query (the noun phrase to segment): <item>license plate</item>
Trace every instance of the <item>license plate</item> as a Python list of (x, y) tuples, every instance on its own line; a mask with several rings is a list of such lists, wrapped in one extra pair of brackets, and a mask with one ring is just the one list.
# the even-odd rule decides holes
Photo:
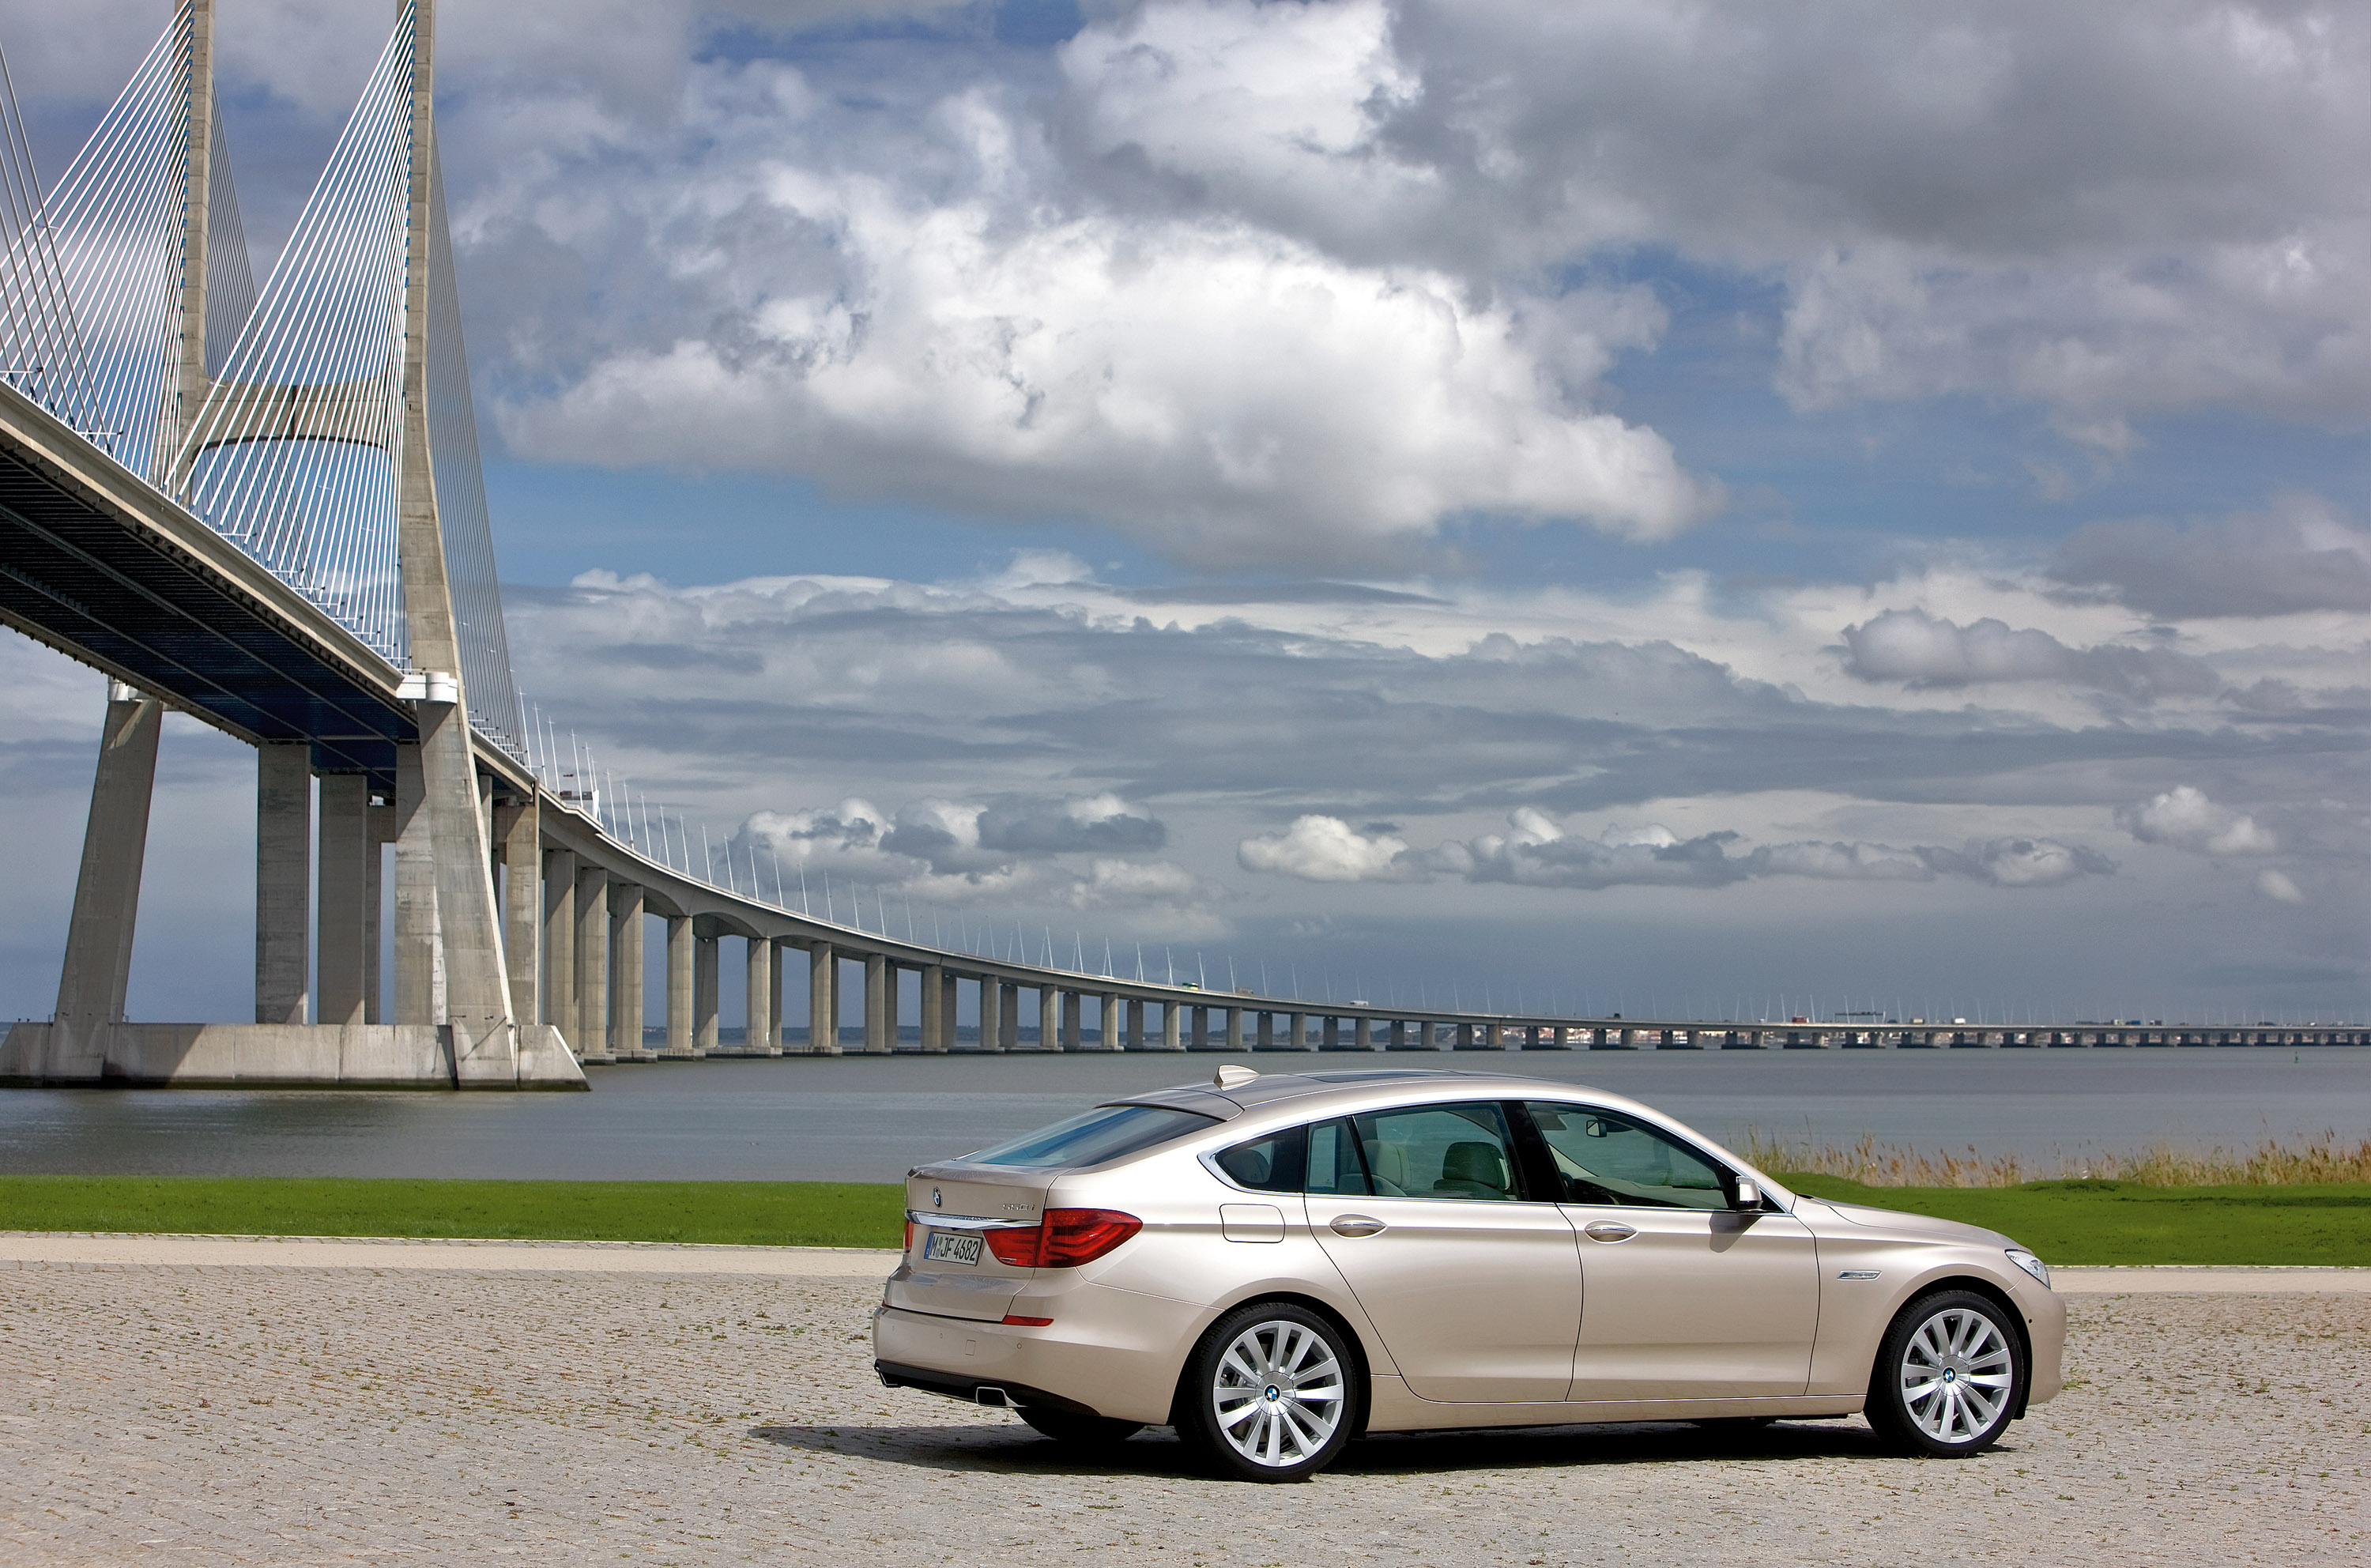
[(982, 1239), (979, 1235), (955, 1232), (933, 1232), (927, 1238), (923, 1255), (926, 1261), (942, 1262), (975, 1265), (979, 1262), (982, 1251)]

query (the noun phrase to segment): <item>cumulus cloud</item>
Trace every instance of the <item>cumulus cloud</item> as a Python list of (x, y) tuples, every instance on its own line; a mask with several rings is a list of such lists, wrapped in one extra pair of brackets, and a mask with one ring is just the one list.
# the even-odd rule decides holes
[(1914, 688), (1948, 688), (1989, 682), (2058, 681), (2147, 703), (2162, 696), (2205, 696), (2219, 691), (2223, 684), (2203, 661), (2168, 650), (2111, 645), (2076, 649), (2038, 628), (2013, 628), (1996, 618), (1984, 617), (1963, 627), (1919, 609), (1890, 610), (1844, 630), (1846, 671), (1868, 681), (1897, 681)]
[(2182, 785), (2134, 806), (2120, 808), (2115, 814), (2118, 824), (2140, 842), (2172, 846), (2216, 857), (2273, 853), (2279, 847), (2275, 834), (2257, 824), (2253, 818), (2215, 803), (2195, 787)]
[(1131, 929), (1151, 936), (1181, 940), (1217, 938), (1231, 928), (1216, 906), (1226, 898), (1225, 889), (1173, 862), (1133, 860), (1105, 858), (1094, 860), (1084, 876), (1069, 880), (1062, 897), (1073, 911), (1125, 921)]
[(2281, 871), (2268, 868), (2259, 872), (2255, 882), (2256, 888), (2261, 895), (2277, 902), (2291, 904), (2301, 904), (2307, 902), (2305, 894), (2292, 879)]
[(1081, 797), (999, 796), (982, 804), (924, 797), (886, 813), (862, 799), (850, 798), (836, 807), (796, 812), (760, 811), (747, 817), (732, 841), (738, 850), (772, 854), (787, 861), (862, 880), (903, 882), (922, 874), (966, 876), (1010, 872), (1016, 860), (1100, 850), (1128, 852), (1158, 849), (1167, 834), (1159, 818), (1109, 792)]
[[(1468, 0), (1155, 0), (1105, 6), (1052, 51), (947, 48), (978, 23), (921, 0), (522, 0), (457, 10), (443, 30), (446, 157), (472, 288), (505, 329), (479, 342), (521, 447), (544, 455), (775, 468), (978, 511), (1093, 516), (1194, 559), (1381, 559), (1467, 510), (1579, 519), (1629, 536), (1663, 537), (1714, 499), (1653, 431), (1614, 419), (1593, 383), (1618, 352), (1653, 350), (1662, 313), (1652, 288), (1596, 290), (1593, 263), (1663, 253), (1776, 290), (1766, 372), (1799, 407), (1972, 392), (2040, 403), (2069, 438), (2112, 460), (2142, 441), (2132, 422), (2154, 410), (2232, 405), (2331, 424), (2371, 413), (2371, 236), (2351, 176), (2371, 134), (2371, 24), (2347, 8), (2285, 10), (2201, 1), (2005, 6), (1958, 0), (1882, 15), (1845, 2), (1759, 9)], [(223, 30), (228, 88), (328, 133), (383, 34), (383, 17), (275, 0)], [(86, 127), (158, 25), (148, 5), (30, 0), (17, 44), (38, 137)], [(921, 18), (853, 51), (828, 29), (858, 13)]]
[[(513, 410), (504, 430), (523, 453), (580, 461), (715, 464), (808, 472), (862, 492), (901, 491), (948, 505), (1083, 515), (1118, 524), (1155, 548), (1189, 560), (1236, 565), (1402, 558), (1450, 515), (1474, 511), (1582, 519), (1625, 537), (1668, 537), (1709, 510), (1714, 494), (1683, 473), (1663, 438), (1607, 414), (1569, 409), (1504, 306), (1474, 303), (1457, 280), (1420, 270), (1348, 267), (1293, 241), (1223, 222), (1142, 222), (1092, 216), (1016, 232), (987, 202), (911, 207), (867, 180), (835, 182), (781, 174), (760, 199), (827, 236), (842, 274), (820, 291), (793, 293), (794, 278), (736, 322), (731, 350), (706, 339), (619, 353), (591, 366), (553, 400)], [(665, 226), (689, 244), (706, 244), (688, 223)]]
[(1408, 848), (1405, 841), (1386, 833), (1362, 834), (1340, 818), (1320, 814), (1305, 814), (1295, 818), (1285, 831), (1246, 839), (1238, 844), (1237, 861), (1246, 870), (1290, 875), (1310, 882), (1358, 882), (1388, 878)]
[(1395, 836), (1359, 833), (1341, 819), (1314, 813), (1297, 818), (1286, 832), (1243, 841), (1237, 856), (1244, 869), (1317, 882), (1420, 881), (1441, 875), (1472, 882), (1591, 890), (1618, 886), (1721, 887), (1756, 877), (1790, 876), (1838, 882), (1930, 882), (1940, 876), (1959, 877), (2007, 888), (2049, 886), (2083, 876), (2113, 874), (2114, 863), (2092, 849), (2043, 839), (2005, 837), (1970, 842), (1962, 848), (1893, 847), (1868, 842), (1796, 841), (1737, 851), (1741, 835), (1721, 830), (1683, 839), (1661, 824), (1609, 825), (1594, 835), (1576, 834), (1545, 812), (1524, 806), (1509, 814), (1509, 829), (1416, 851)]
[[(855, 797), (827, 809), (755, 812), (709, 852), (715, 880), (746, 885), (756, 867), (757, 885), (771, 897), (778, 866), (784, 897), (815, 912), (892, 930), (919, 909), (1004, 913), (1021, 908), (1091, 913), (1138, 935), (1214, 938), (1229, 928), (1215, 908), (1227, 896), (1223, 888), (1173, 862), (1103, 853), (1081, 864), (1063, 857), (1104, 847), (1124, 851), (1157, 847), (1166, 835), (1159, 820), (1109, 793), (1069, 798), (1000, 797), (982, 805), (926, 797), (889, 813)], [(702, 851), (698, 829), (684, 832), (661, 857), (698, 866)], [(956, 939), (942, 923), (930, 928), (934, 940)]]
[(2263, 511), (2180, 525), (2153, 518), (2098, 521), (2077, 529), (2060, 545), (2053, 575), (2070, 584), (2106, 587), (2136, 608), (2167, 617), (2268, 616), (2315, 610), (2358, 612), (2371, 608), (2371, 536), (2319, 497), (2284, 493)]
[(2086, 876), (2115, 874), (2115, 862), (2088, 847), (2026, 837), (2002, 837), (1971, 841), (1960, 851), (1930, 847), (1915, 852), (1937, 871), (1964, 876), (2006, 888), (2041, 887), (2065, 883)]

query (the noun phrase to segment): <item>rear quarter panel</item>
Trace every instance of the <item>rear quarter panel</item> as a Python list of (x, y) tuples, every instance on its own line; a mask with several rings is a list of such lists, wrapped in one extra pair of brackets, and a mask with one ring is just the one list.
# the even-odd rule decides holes
[[(1349, 1289), (1310, 1230), (1305, 1202), (1300, 1195), (1245, 1193), (1221, 1182), (1201, 1164), (1194, 1148), (1172, 1151), (1108, 1171), (1070, 1173), (1058, 1180), (1047, 1206), (1108, 1208), (1135, 1215), (1145, 1229), (1110, 1255), (1077, 1272), (1083, 1280), (1107, 1289), (1188, 1304), (1195, 1309), (1194, 1327), (1174, 1352), (1174, 1368), (1180, 1371), (1196, 1338), (1220, 1315), (1246, 1301), (1284, 1296), (1313, 1300), (1340, 1318), (1359, 1338), (1373, 1372), (1393, 1370)], [(1245, 1206), (1273, 1206), (1280, 1222), (1273, 1228), (1243, 1225)], [(1240, 1236), (1274, 1235), (1276, 1239), (1230, 1239), (1230, 1228)], [(1232, 1210), (1233, 1226), (1222, 1219), (1221, 1207)]]

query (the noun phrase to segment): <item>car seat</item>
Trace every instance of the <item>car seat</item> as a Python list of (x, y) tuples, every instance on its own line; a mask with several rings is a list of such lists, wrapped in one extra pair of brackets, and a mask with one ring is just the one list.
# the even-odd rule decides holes
[(1434, 1184), (1434, 1193), (1502, 1200), (1510, 1194), (1511, 1185), (1503, 1154), (1495, 1143), (1474, 1140), (1451, 1144), (1443, 1158), (1440, 1179)]

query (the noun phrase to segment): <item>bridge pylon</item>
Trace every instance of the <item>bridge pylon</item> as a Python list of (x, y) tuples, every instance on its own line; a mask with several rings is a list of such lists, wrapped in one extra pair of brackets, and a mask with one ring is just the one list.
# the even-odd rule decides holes
[[(406, 673), (397, 695), (417, 721), (383, 766), (359, 765), (307, 721), (290, 739), (258, 733), (255, 1026), (130, 1024), (124, 1008), (164, 702), (113, 680), (54, 1020), (40, 1037), (21, 1027), (0, 1050), (0, 1078), (442, 1083), (462, 1088), (583, 1087), (583, 1073), (558, 1031), (537, 1020), (533, 918), (509, 924), (530, 946), (513, 963), (493, 866), (495, 779), (480, 766), (480, 740), (516, 752), (519, 727), (487, 525), (434, 132), (434, 0), (397, 0), (395, 29), (268, 283), (254, 290), (214, 94), (214, 0), (179, 0), (171, 23), (54, 194), (65, 295), (83, 305), (104, 415), (87, 434)], [(535, 789), (506, 781), (514, 903), (539, 903)], [(394, 845), (393, 1017), (382, 1019), (380, 847)], [(319, 986), (311, 985), (318, 872)], [(493, 701), (473, 724), (472, 698)]]

